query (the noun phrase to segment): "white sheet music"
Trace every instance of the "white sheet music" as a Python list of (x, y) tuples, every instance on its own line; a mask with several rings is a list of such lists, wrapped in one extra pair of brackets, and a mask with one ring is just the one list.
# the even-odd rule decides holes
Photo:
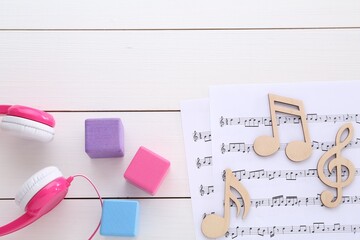
[(208, 99), (184, 101), (181, 104), (181, 109), (182, 123), (184, 138), (188, 171), (194, 221), (196, 239), (206, 239), (201, 232), (201, 224), (204, 214), (208, 214), (217, 209), (221, 209), (221, 206), (216, 206), (217, 201), (214, 201), (213, 198), (215, 191), (212, 174), (211, 138), (210, 127), (210, 108)]
[[(225, 168), (231, 168), (233, 172), (247, 189), (250, 195), (252, 203), (248, 217), (244, 220), (235, 217), (235, 208), (231, 207), (231, 218), (229, 231), (226, 237), (245, 239), (289, 239), (293, 240), (302, 239), (360, 239), (360, 206), (359, 202), (360, 188), (360, 178), (357, 173), (353, 183), (344, 189), (343, 203), (333, 209), (326, 208), (319, 202), (319, 194), (325, 190), (331, 190), (335, 195), (335, 190), (324, 185), (317, 176), (316, 169), (319, 158), (329, 149), (333, 146), (338, 129), (346, 122), (352, 122), (355, 131), (351, 146), (344, 148), (341, 153), (346, 158), (353, 162), (355, 168), (359, 168), (360, 150), (358, 143), (360, 136), (360, 128), (359, 119), (360, 107), (358, 99), (360, 87), (360, 82), (325, 82), (321, 83), (242, 85), (216, 86), (210, 88), (212, 160), (215, 191), (213, 195), (213, 199), (224, 199), (224, 183), (222, 177)], [(292, 162), (286, 156), (284, 151), (280, 150), (268, 157), (261, 157), (254, 153), (252, 146), (256, 137), (263, 135), (271, 135), (270, 113), (268, 98), (269, 93), (302, 100), (304, 103), (310, 135), (312, 142), (312, 154), (310, 158), (302, 162)], [(301, 125), (298, 118), (290, 115), (279, 114), (277, 119), (279, 127), (280, 142), (285, 144), (295, 140), (303, 140)], [(218, 215), (222, 215), (223, 211), (215, 208)], [(217, 205), (223, 208), (223, 202), (218, 201)], [(343, 176), (347, 175), (344, 170)]]

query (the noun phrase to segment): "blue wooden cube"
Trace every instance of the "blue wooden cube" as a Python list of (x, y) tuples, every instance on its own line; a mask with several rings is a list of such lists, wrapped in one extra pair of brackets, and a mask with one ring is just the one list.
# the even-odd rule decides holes
[(124, 130), (122, 122), (119, 118), (99, 118), (97, 119), (87, 119), (85, 122), (85, 150), (88, 155), (92, 158), (103, 158), (124, 157)]
[(135, 237), (138, 231), (139, 213), (139, 205), (138, 201), (128, 200), (104, 200), (103, 204), (102, 217), (101, 223), (100, 234), (104, 236), (118, 236)]

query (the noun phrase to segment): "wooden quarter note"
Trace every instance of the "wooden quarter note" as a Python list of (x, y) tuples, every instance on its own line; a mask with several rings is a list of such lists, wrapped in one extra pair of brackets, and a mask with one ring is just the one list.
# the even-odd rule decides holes
[(205, 216), (202, 223), (201, 228), (204, 235), (209, 238), (216, 238), (224, 236), (228, 230), (230, 222), (230, 199), (234, 202), (237, 208), (237, 217), (240, 213), (240, 209), (241, 205), (235, 194), (231, 190), (232, 187), (240, 194), (243, 200), (243, 205), (244, 209), (242, 218), (244, 219), (248, 213), (250, 206), (251, 206), (250, 197), (246, 189), (234, 176), (230, 169), (226, 169), (225, 172), (226, 176), (225, 183), (225, 195), (224, 199), (225, 203), (224, 212), (224, 217), (214, 214), (210, 214)]
[(301, 161), (305, 160), (310, 157), (312, 150), (311, 145), (311, 141), (309, 132), (306, 120), (305, 112), (303, 102), (300, 100), (285, 97), (272, 94), (269, 94), (269, 102), (271, 118), (272, 123), (271, 124), (272, 128), (273, 136), (261, 136), (255, 139), (254, 144), (254, 150), (258, 155), (263, 156), (269, 156), (273, 154), (280, 149), (280, 145), (279, 136), (277, 122), (276, 112), (284, 113), (300, 117), (301, 121), (304, 139), (303, 141), (294, 141), (289, 143), (286, 147), (285, 152), (288, 158), (293, 161)]

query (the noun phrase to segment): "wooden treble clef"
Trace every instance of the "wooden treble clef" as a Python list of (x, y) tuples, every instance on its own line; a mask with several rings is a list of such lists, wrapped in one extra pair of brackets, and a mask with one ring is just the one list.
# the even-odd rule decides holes
[[(321, 181), (326, 185), (336, 189), (337, 195), (334, 197), (332, 192), (327, 190), (322, 192), (321, 197), (322, 202), (326, 207), (333, 208), (337, 206), (341, 203), (343, 194), (343, 188), (349, 185), (353, 180), (355, 176), (355, 168), (352, 162), (342, 156), (340, 152), (348, 144), (349, 144), (353, 136), (353, 127), (351, 123), (346, 123), (337, 131), (335, 146), (325, 153), (319, 160), (317, 168), (318, 175)], [(342, 167), (345, 167), (348, 172), (348, 175), (346, 179), (342, 179)], [(334, 182), (327, 176), (334, 170), (336, 174), (336, 179)], [(343, 142), (341, 140), (341, 136), (347, 129), (347, 135)], [(328, 173), (324, 173), (325, 168)], [(325, 167), (326, 163), (327, 165), (326, 169)]]

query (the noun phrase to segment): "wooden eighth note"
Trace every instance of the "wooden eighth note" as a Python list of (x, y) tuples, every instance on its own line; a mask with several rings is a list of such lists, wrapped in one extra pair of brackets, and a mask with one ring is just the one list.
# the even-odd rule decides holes
[[(317, 168), (317, 172), (320, 179), (324, 184), (331, 187), (336, 189), (337, 195), (334, 197), (332, 193), (327, 190), (322, 192), (321, 197), (322, 202), (326, 207), (333, 208), (337, 206), (341, 203), (343, 194), (343, 188), (349, 185), (354, 179), (356, 170), (352, 162), (341, 156), (340, 151), (349, 144), (353, 136), (353, 127), (351, 123), (346, 123), (337, 131), (335, 146), (325, 153), (319, 160)], [(348, 172), (348, 176), (344, 181), (342, 178), (342, 167), (346, 168)], [(330, 180), (329, 175), (334, 169), (336, 174), (336, 179), (334, 182)], [(341, 141), (341, 135), (347, 130), (348, 134), (344, 140), (345, 141)], [(328, 160), (327, 168), (328, 174), (324, 174), (325, 166)]]
[(285, 153), (289, 159), (296, 162), (305, 160), (311, 156), (312, 150), (311, 145), (311, 141), (305, 114), (304, 106), (302, 101), (300, 100), (285, 97), (272, 94), (269, 94), (269, 98), (270, 112), (271, 116), (273, 136), (261, 136), (255, 139), (254, 144), (254, 150), (258, 155), (263, 156), (269, 156), (273, 154), (279, 150), (280, 146), (279, 136), (277, 122), (276, 112), (279, 112), (297, 116), (299, 116), (301, 120), (302, 128), (304, 137), (304, 141), (295, 141), (291, 142), (286, 146)]
[(206, 237), (211, 238), (216, 238), (224, 236), (228, 230), (230, 222), (230, 199), (234, 202), (237, 208), (237, 217), (240, 213), (240, 208), (241, 204), (235, 195), (231, 192), (231, 188), (233, 188), (242, 196), (244, 210), (242, 218), (244, 219), (248, 213), (251, 203), (249, 194), (245, 187), (237, 180), (230, 169), (226, 169), (225, 172), (225, 195), (224, 217), (215, 214), (211, 214), (207, 215), (203, 220), (201, 227), (202, 232)]

